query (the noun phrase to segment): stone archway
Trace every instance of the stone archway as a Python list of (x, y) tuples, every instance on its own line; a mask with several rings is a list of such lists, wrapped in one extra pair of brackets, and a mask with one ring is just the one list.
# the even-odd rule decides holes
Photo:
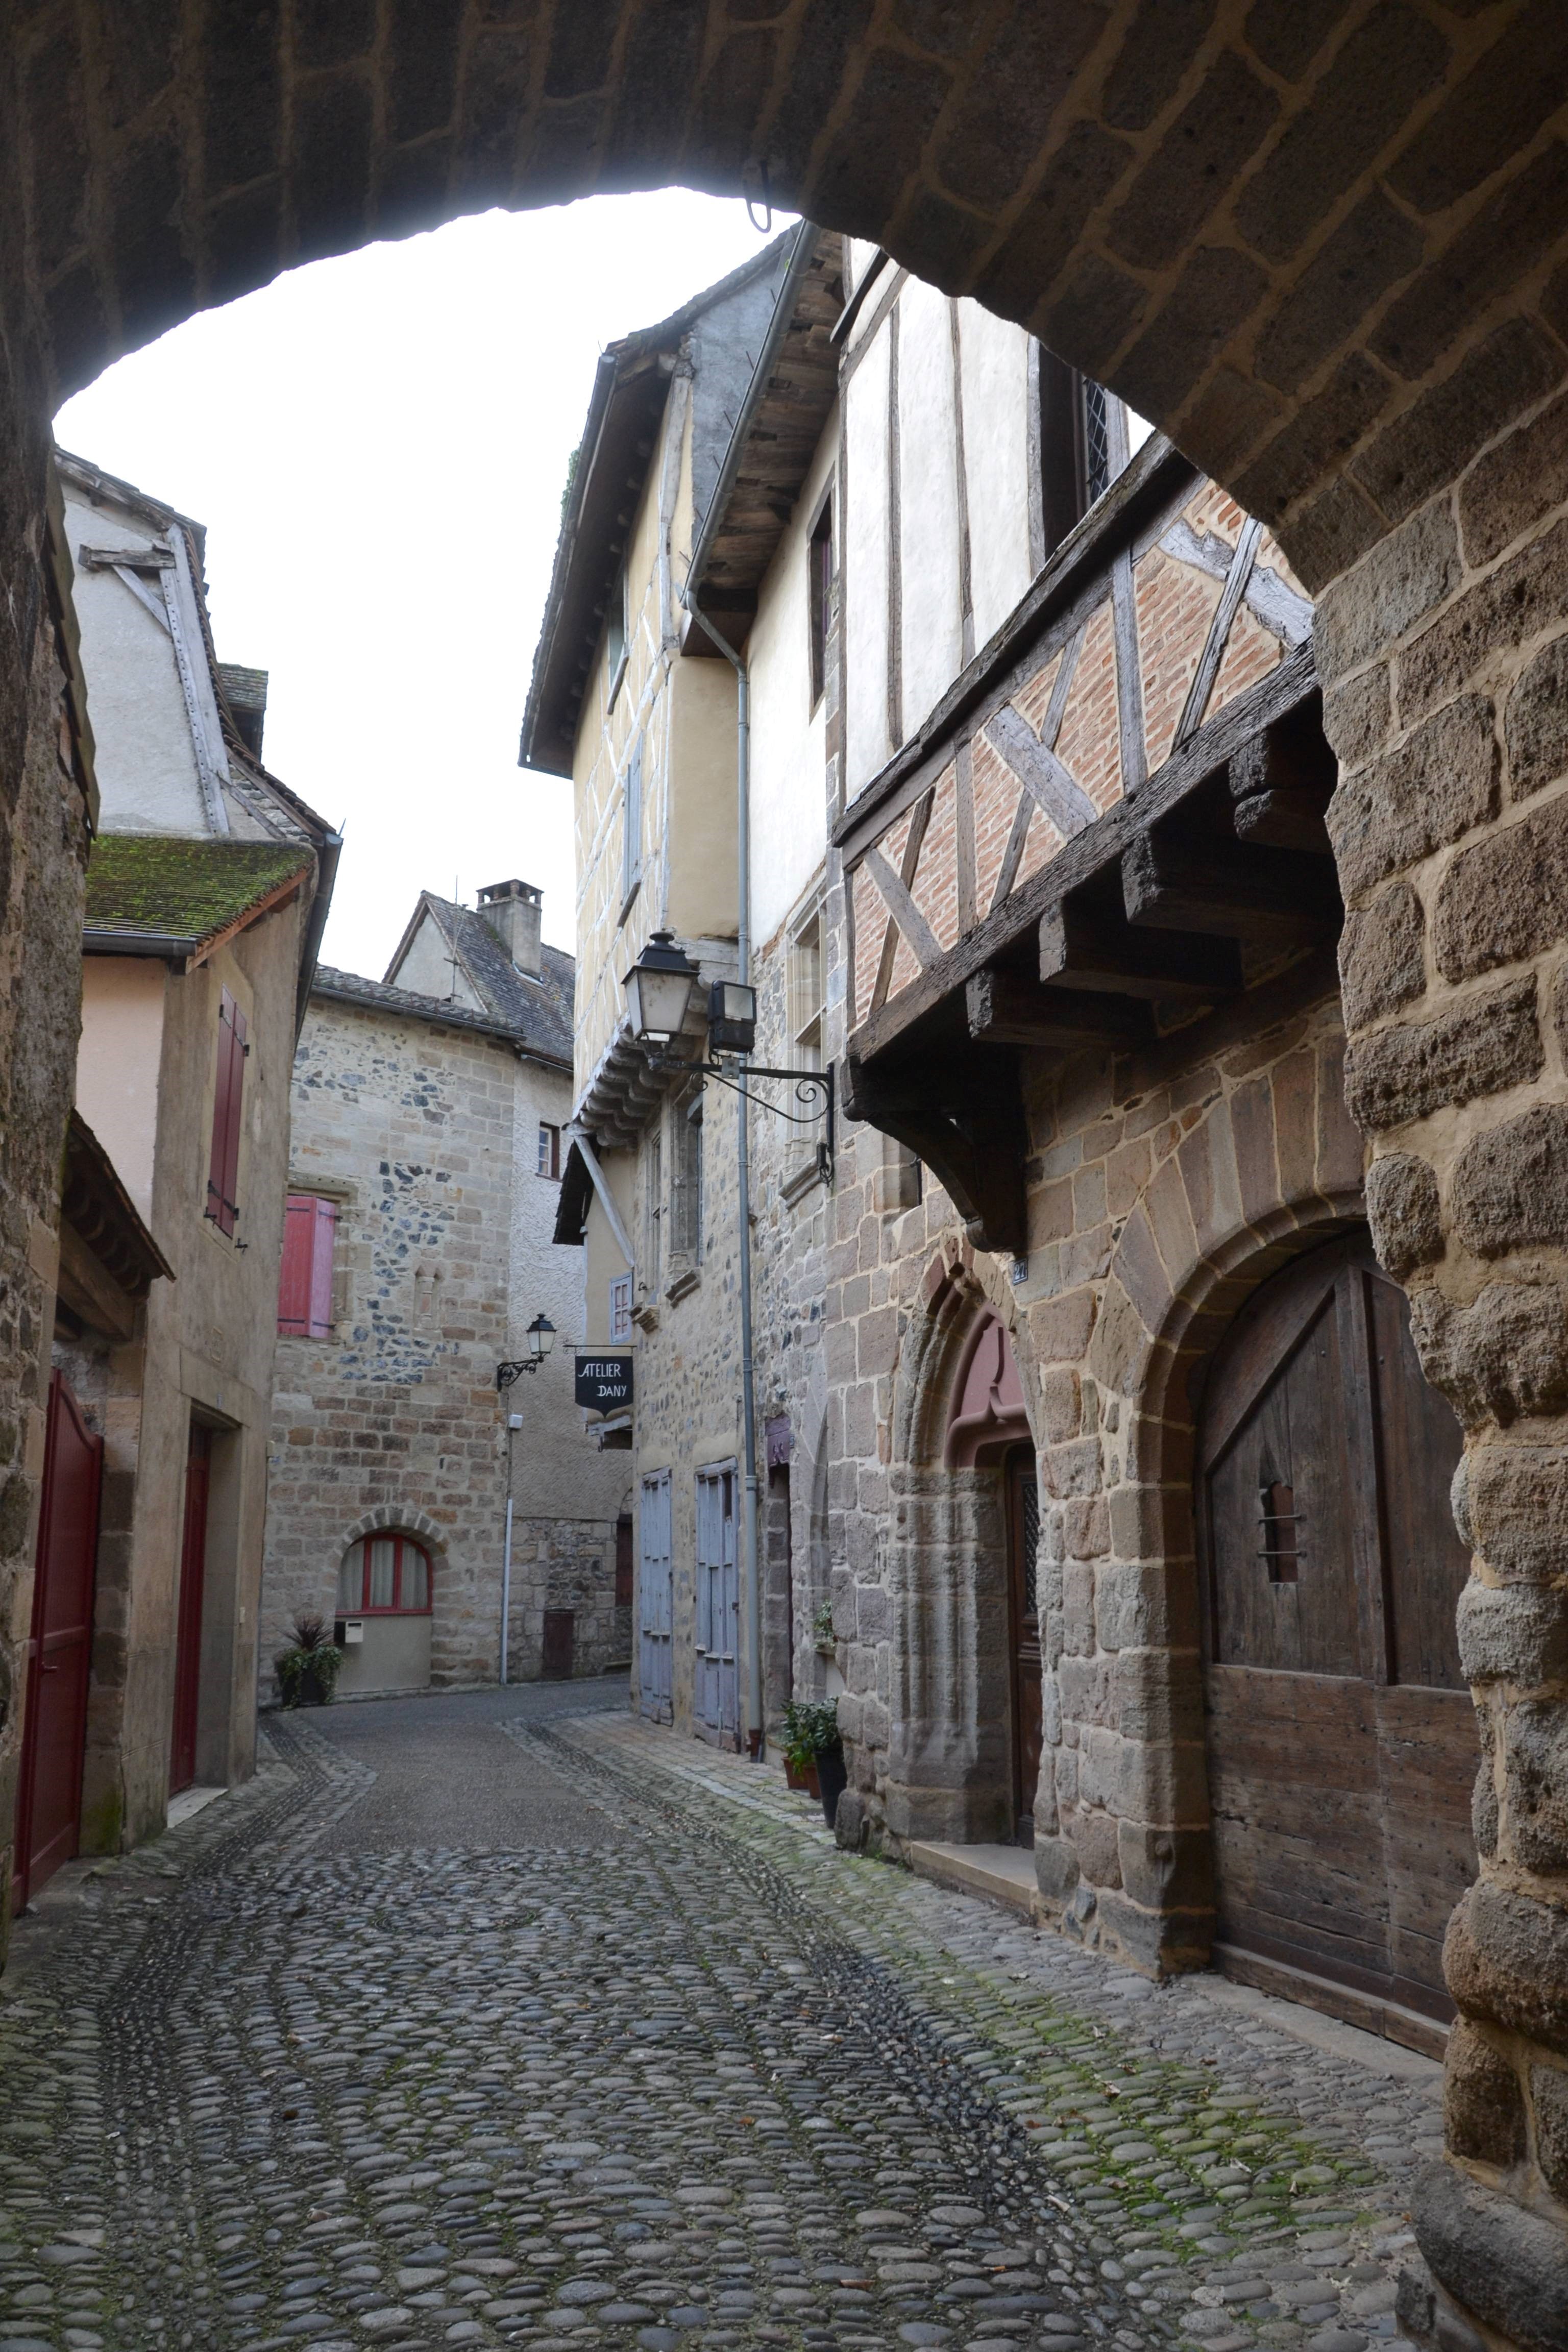
[(921, 1311), (910, 1318), (898, 1359), (888, 1522), (876, 1563), (856, 1575), (853, 1598), (862, 1650), (851, 1655), (850, 1695), (838, 1705), (855, 1748), (853, 1773), (876, 1839), (896, 1853), (915, 1839), (963, 1843), (1011, 1843), (1015, 1832), (1016, 1800), (1006, 1501), (1001, 1462), (1010, 1446), (1034, 1444), (1024, 1380), (1014, 1368), (1016, 1333), (1005, 1297), (979, 1279), (971, 1254), (954, 1250), (938, 1255), (928, 1269)]
[[(974, 293), (1125, 396), (1275, 530), (1318, 604), (1326, 730), (1345, 771), (1332, 819), (1346, 900), (1351, 1104), (1384, 1151), (1370, 1190), (1384, 1263), (1429, 1293), (1429, 1364), (1466, 1418), (1478, 1565), (1466, 1638), (1493, 1744), (1481, 1889), (1465, 1907), (1454, 1949), (1475, 2034), (1455, 2114), (1492, 2068), (1514, 2137), (1458, 2134), (1422, 2227), (1435, 2266), (1493, 2327), (1543, 2347), (1563, 2306), (1562, 2231), (1519, 2203), (1568, 2200), (1560, 2098), (1568, 2039), (1562, 1724), (1568, 1474), (1561, 1377), (1517, 1392), (1525, 1362), (1565, 1362), (1563, 1141), (1568, 1089), (1551, 1017), (1564, 923), (1553, 873), (1568, 824), (1563, 578), (1568, 44), (1555, 0), (1500, 0), (1484, 10), (1359, 0), (1312, 9), (1227, 0), (1208, 11), (1035, 0), (886, 1), (859, 16), (814, 0), (625, 0), (617, 10), (538, 0), (498, 22), (482, 0), (142, 12), (106, 0), (41, 0), (11, 15), (0, 76), (0, 772), (6, 816), (0, 952), (12, 982), (0, 1023), (7, 1115), (0, 1175), (0, 1281), (16, 1307), (0, 1350), (0, 1418), (12, 1432), (0, 1509), (5, 1622), (29, 1554), (39, 1415), (37, 1333), (47, 1330), (86, 846), (83, 745), (68, 626), (46, 527), (48, 419), (58, 400), (126, 348), (295, 264), (475, 210), (666, 182), (754, 191), (870, 239), (943, 289)], [(0, 1727), (0, 1820), (16, 1741), (14, 1706)]]

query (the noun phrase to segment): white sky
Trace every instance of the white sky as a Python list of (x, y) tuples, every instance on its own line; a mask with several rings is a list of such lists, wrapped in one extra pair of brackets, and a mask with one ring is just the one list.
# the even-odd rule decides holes
[(656, 321), (757, 251), (761, 239), (741, 204), (670, 190), (514, 215), (497, 212), (295, 272), (227, 309), (200, 315), (117, 365), (59, 412), (60, 443), (205, 523), (214, 635), (220, 657), (270, 671), (265, 754), (272, 771), (346, 835), (323, 961), (379, 977), (424, 886), (472, 901), (479, 886), (515, 875), (543, 887), (545, 938), (574, 946), (570, 785), (518, 770), (517, 741), (570, 452), (577, 444), (600, 349), (632, 328)]

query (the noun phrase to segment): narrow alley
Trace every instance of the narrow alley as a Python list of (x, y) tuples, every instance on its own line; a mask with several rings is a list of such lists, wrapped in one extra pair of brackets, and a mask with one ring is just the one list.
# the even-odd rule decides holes
[(595, 1681), (374, 1703), (267, 1722), (258, 1777), (124, 1858), (68, 1866), (18, 1931), (0, 1998), (0, 2340), (7, 2352), (188, 2346), (212, 2352), (521, 2343), (549, 2352), (584, 2346), (954, 2347), (1275, 2344), (1349, 2352), (1390, 2336), (1414, 2167), (1441, 2141), (1436, 2063), (1208, 1975), (1158, 1987), (986, 1903), (837, 1849), (813, 1804), (767, 1771), (628, 1719), (619, 1677)]

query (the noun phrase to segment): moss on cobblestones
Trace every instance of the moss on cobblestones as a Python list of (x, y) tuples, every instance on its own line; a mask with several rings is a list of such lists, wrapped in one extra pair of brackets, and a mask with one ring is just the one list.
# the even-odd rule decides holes
[[(539, 2352), (1026, 2352), (1300, 2345), (1332, 2321), (1339, 2352), (1393, 2330), (1385, 2275), (1397, 2189), (1364, 2158), (1332, 2064), (1306, 2087), (1323, 2095), (1314, 2121), (1267, 2052), (1208, 2057), (1182, 1997), (1117, 1998), (1115, 1973), (900, 1872), (840, 1854), (769, 1780), (604, 1722), (571, 1734), (513, 1727), (520, 1772), (553, 1761), (584, 1806), (581, 1843), (495, 1853), (355, 1851), (351, 1807), (369, 1776), (306, 1727), (278, 1729), (291, 1762), (141, 1854), (101, 1870), (0, 1992), (0, 2345), (62, 2352), (353, 2352), (516, 2342)], [(1083, 1972), (1071, 1990), (1037, 1980), (1057, 1964)]]

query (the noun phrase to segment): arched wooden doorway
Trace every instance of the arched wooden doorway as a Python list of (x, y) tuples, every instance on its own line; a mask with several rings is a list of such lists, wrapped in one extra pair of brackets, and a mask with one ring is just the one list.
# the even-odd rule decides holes
[(1458, 1667), (1454, 1608), (1469, 1560), (1452, 1524), (1448, 1486), (1462, 1447), (1458, 1422), (1419, 1371), (1402, 1291), (1378, 1268), (1363, 1229), (1294, 1263), (1259, 1287), (1213, 1363), (1201, 1413), (1196, 1498), (1204, 1578), (1206, 1722), (1221, 1958), (1232, 1970), (1409, 2041), (1432, 2041), (1420, 2021), (1449, 2019), (1440, 1948), (1448, 1913), (1475, 1874), (1468, 1806), (1478, 1752), (1471, 1704)]
[(1024, 1396), (1008, 1333), (994, 1315), (986, 1314), (974, 1336), (962, 1380), (956, 1387), (945, 1452), (948, 1467), (999, 1468), (1004, 1486), (1006, 1568), (1005, 1628), (1013, 1821), (1017, 1842), (1032, 1845), (1034, 1804), (1042, 1748), (1042, 1672), (1036, 1568), (1039, 1528), (1037, 1475)]

